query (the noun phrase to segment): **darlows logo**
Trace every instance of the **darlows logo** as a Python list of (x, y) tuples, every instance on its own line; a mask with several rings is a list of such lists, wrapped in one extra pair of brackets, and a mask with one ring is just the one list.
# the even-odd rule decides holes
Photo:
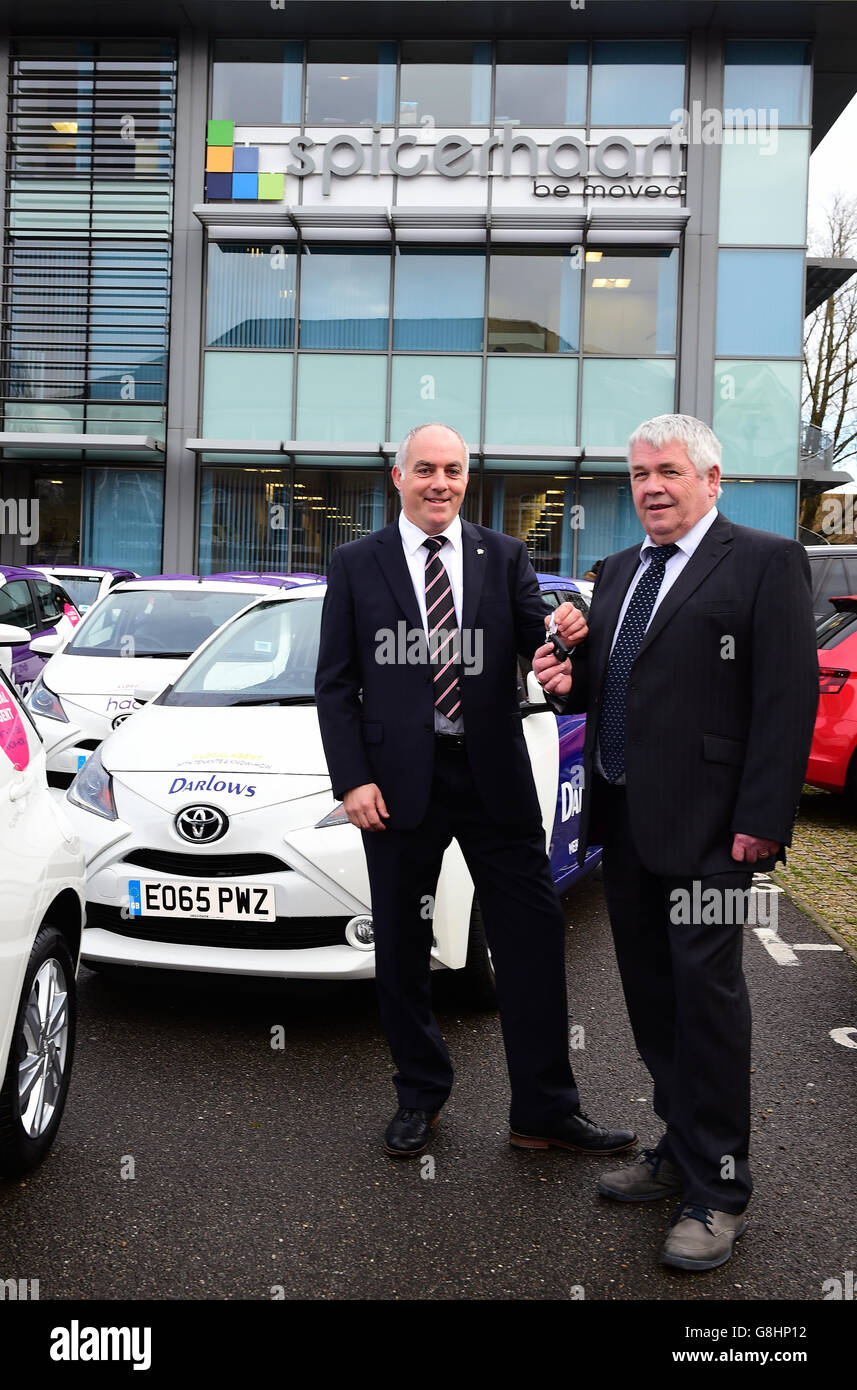
[(234, 781), (212, 776), (207, 779), (197, 779), (181, 777), (174, 778), (169, 788), (168, 794), (172, 795), (181, 792), (197, 792), (201, 791), (216, 792), (223, 792), (238, 796), (242, 795), (251, 798), (256, 795), (256, 785), (238, 781)]
[(80, 1326), (79, 1320), (73, 1319), (69, 1327), (54, 1327), (51, 1332), (50, 1358), (55, 1361), (118, 1361), (133, 1362), (134, 1371), (151, 1369), (151, 1328), (109, 1327)]

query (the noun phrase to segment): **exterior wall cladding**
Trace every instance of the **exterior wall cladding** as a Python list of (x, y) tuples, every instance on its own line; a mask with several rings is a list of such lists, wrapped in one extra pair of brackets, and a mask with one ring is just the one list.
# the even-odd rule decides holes
[(800, 384), (812, 58), (810, 42), (687, 30), (643, 37), (587, 30), (587, 14), (549, 6), (557, 25), (542, 38), (486, 30), (460, 38), (438, 28), (398, 33), (373, 33), (369, 6), (352, 6), (349, 35), (301, 33), (285, 8), (247, 35), (245, 6), (235, 5), (236, 28), (147, 35), (10, 36), (0, 66), (5, 172), (2, 496), (38, 499), (42, 524), (35, 544), (0, 535), (3, 561), (130, 565), (139, 571), (325, 570), (333, 546), (381, 525), (395, 513), (388, 468), (397, 437), (420, 419), (443, 419), (458, 427), (474, 451), (465, 515), (524, 538), (538, 569), (573, 575), (638, 536), (625, 465), (625, 440), (642, 418), (678, 409), (712, 422), (724, 445), (724, 509), (735, 520), (795, 535), (798, 503)]

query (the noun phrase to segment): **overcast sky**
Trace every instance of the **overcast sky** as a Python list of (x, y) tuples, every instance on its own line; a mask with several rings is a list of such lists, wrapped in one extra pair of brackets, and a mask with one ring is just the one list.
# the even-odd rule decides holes
[(817, 218), (818, 211), (828, 205), (836, 192), (840, 191), (847, 196), (857, 196), (857, 94), (810, 157), (809, 198), (809, 214), (810, 226)]

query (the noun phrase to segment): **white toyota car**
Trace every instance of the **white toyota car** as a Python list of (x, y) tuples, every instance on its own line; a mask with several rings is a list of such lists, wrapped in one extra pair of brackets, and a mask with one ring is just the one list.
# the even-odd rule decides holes
[(41, 1161), (55, 1138), (66, 1100), (74, 1054), (76, 1015), (76, 978), (83, 924), (84, 894), (84, 855), (64, 808), (56, 805), (47, 787), (43, 744), (9, 677), (11, 649), (27, 637), (19, 628), (0, 626), (0, 875), (3, 887), (3, 907), (0, 916), (0, 1176), (19, 1177)]
[(89, 755), (111, 731), (142, 706), (138, 694), (153, 696), (173, 679), (193, 651), (225, 621), (260, 595), (278, 592), (283, 580), (251, 582), (191, 576), (159, 576), (125, 581), (111, 590), (88, 612), (67, 640), (54, 636), (35, 638), (30, 649), (50, 658), (30, 690), (26, 703), (46, 744), (49, 783), (66, 789)]
[[(201, 648), (169, 687), (106, 740), (73, 781), (65, 799), (88, 858), (87, 917), (82, 959), (93, 966), (147, 966), (252, 975), (352, 979), (375, 974), (370, 895), (361, 838), (334, 797), (323, 751), (313, 694), (324, 584), (311, 584), (258, 602), (231, 620)], [(531, 676), (524, 727), (541, 803), (555, 881), (564, 888), (601, 857), (592, 850), (583, 871), (576, 864), (583, 718), (554, 716)], [(493, 976), (473, 886), (457, 844), (445, 856), (433, 917), (434, 965), (463, 969), (470, 999), (481, 1004), (493, 999)]]

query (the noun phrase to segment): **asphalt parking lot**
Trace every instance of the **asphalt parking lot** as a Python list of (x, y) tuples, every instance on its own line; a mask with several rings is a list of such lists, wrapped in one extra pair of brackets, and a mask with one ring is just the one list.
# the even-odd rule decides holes
[[(367, 1300), (822, 1300), (822, 1283), (857, 1267), (851, 1200), (857, 1128), (857, 975), (852, 961), (779, 893), (775, 938), (796, 958), (791, 964), (746, 926), (745, 963), (754, 1009), (753, 1165), (756, 1187), (750, 1228), (728, 1265), (699, 1277), (661, 1268), (656, 1258), (672, 1202), (618, 1206), (596, 1196), (593, 1183), (605, 1160), (513, 1150), (506, 1141), (507, 1088), (496, 1016), (458, 1012), (445, 989), (439, 991), (439, 1014), (457, 1069), (457, 1083), (426, 1161), (392, 1162), (381, 1152), (381, 1135), (395, 1103), (371, 984), (288, 983), (284, 985), (151, 973), (120, 984), (81, 969), (78, 1052), (67, 1111), (54, 1149), (40, 1170), (21, 1182), (0, 1182), (0, 1278), (39, 1279), (40, 1299)], [(598, 1120), (633, 1124), (645, 1144), (658, 1135), (648, 1078), (633, 1049), (609, 938), (599, 875), (566, 894), (571, 1021), (584, 1027), (584, 1047), (573, 1054), (585, 1108)]]

